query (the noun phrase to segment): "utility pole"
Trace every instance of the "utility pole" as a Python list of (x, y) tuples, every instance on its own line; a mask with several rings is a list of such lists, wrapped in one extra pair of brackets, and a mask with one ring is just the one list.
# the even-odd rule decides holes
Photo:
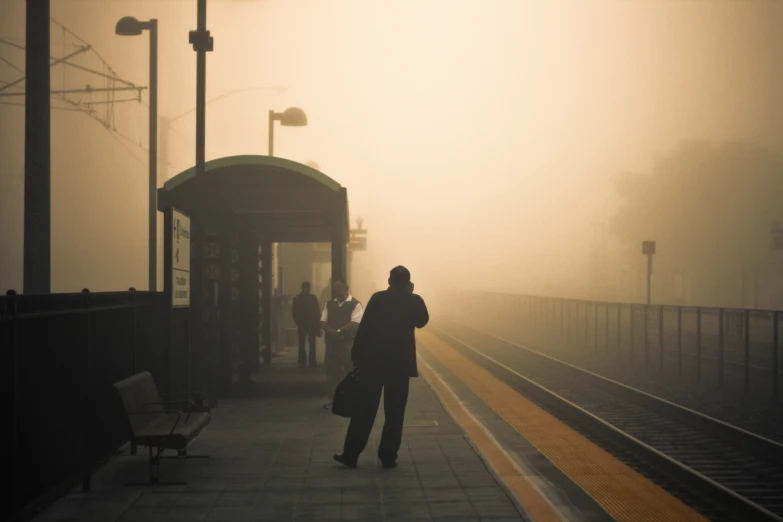
[(148, 206), (148, 284), (150, 292), (157, 292), (157, 191), (158, 179), (157, 164), (158, 160), (157, 143), (158, 137), (157, 133), (158, 117), (158, 55), (158, 44), (157, 19), (150, 19), (150, 28), (149, 65), (150, 69), (149, 78), (150, 84), (149, 123)]
[(206, 52), (213, 52), (213, 38), (206, 28), (207, 0), (198, 0), (197, 15), (197, 30), (189, 32), (189, 40), (197, 54), (196, 131), (196, 175), (204, 174), (205, 166), (205, 116), (206, 94)]
[(656, 241), (643, 241), (642, 246), (642, 253), (647, 256), (648, 260), (647, 279), (647, 304), (650, 305), (651, 303), (651, 285), (652, 263), (652, 258), (656, 251)]
[(51, 267), (50, 244), (51, 235), (50, 120), (50, 0), (26, 0), (26, 10), (25, 149), (24, 222), (24, 258), (23, 293), (51, 293)]

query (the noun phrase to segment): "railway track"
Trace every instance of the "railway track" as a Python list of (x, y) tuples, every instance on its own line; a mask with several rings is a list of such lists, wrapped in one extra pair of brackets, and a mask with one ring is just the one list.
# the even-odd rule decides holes
[(521, 345), (477, 331), (456, 323), (442, 322), (434, 328), (435, 333), (457, 349), (572, 425), (600, 439), (606, 439), (668, 476), (688, 490), (720, 506), (741, 520), (783, 521), (783, 445), (551, 357)]

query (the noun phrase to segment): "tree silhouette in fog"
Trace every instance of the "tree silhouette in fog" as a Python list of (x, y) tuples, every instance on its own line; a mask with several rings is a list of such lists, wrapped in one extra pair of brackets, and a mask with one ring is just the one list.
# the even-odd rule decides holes
[[(684, 143), (674, 150), (661, 154), (655, 159), (651, 172), (646, 174), (626, 173), (615, 178), (615, 189), (625, 201), (609, 223), (609, 230), (622, 244), (629, 262), (638, 264), (641, 256), (641, 240), (657, 240), (656, 272), (687, 276), (701, 291), (702, 298), (720, 300), (724, 281), (740, 281), (747, 272), (767, 263), (772, 254), (770, 230), (776, 220), (783, 220), (783, 210), (780, 205), (783, 194), (783, 156), (756, 143), (744, 142), (709, 143), (692, 141)], [(704, 287), (712, 287), (708, 293), (703, 292)]]

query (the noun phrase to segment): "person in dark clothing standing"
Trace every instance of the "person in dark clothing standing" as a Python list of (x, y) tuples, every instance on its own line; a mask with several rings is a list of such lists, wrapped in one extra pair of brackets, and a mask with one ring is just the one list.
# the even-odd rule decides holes
[(301, 293), (294, 297), (292, 305), (292, 311), (293, 319), (298, 328), (299, 349), (298, 360), (300, 367), (305, 367), (307, 359), (305, 348), (305, 342), (309, 339), (309, 361), (310, 367), (316, 367), (316, 337), (321, 335), (320, 316), (320, 306), (317, 297), (309, 292), (312, 290), (310, 282), (304, 281), (301, 287)]
[(352, 368), (351, 359), (351, 350), (356, 332), (362, 319), (363, 311), (362, 304), (351, 296), (347, 284), (341, 280), (335, 280), (332, 286), (333, 299), (329, 300), (323, 310), (321, 318), (321, 325), (326, 334), (326, 343), (325, 364), (327, 380), (327, 392), (330, 402), (323, 406), (326, 409), (330, 408), (336, 388), (339, 383)]
[(409, 378), (418, 376), (416, 356), (415, 329), (424, 327), (429, 321), (428, 310), (422, 298), (414, 293), (409, 271), (405, 267), (399, 266), (391, 270), (388, 289), (374, 294), (369, 301), (355, 338), (352, 350), (352, 362), (359, 371), (360, 394), (356, 414), (351, 418), (342, 453), (333, 455), (335, 460), (349, 467), (356, 467), (359, 456), (366, 446), (377, 413), (382, 393), (384, 398), (385, 422), (377, 455), (385, 469), (395, 467), (402, 436), (403, 425), (409, 389)]

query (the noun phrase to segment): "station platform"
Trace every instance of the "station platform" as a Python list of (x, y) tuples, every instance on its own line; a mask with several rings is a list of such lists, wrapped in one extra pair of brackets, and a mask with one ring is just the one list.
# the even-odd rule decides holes
[(324, 378), (322, 370), (298, 370), (293, 353), (274, 360), (272, 371), (255, 377), (261, 395), (221, 401), (213, 411), (212, 422), (189, 447), (189, 454), (210, 454), (210, 460), (164, 460), (161, 465), (162, 481), (188, 481), (185, 486), (123, 486), (125, 482), (145, 480), (147, 472), (146, 454), (141, 447), (137, 456), (119, 455), (93, 475), (93, 491), (85, 493), (76, 488), (34, 519), (43, 522), (288, 521), (427, 521), (509, 521), (530, 520), (512, 493), (484, 459), (458, 422), (451, 417), (425, 378), (412, 379), (403, 440), (397, 469), (383, 470), (376, 457), (383, 415), (381, 410), (370, 442), (355, 469), (345, 468), (332, 460), (332, 454), (340, 452), (348, 421), (323, 410), (324, 398), (311, 393)]
[(398, 468), (384, 471), (376, 457), (383, 421), (382, 406), (369, 444), (354, 470), (333, 462), (332, 455), (340, 452), (348, 421), (324, 409), (322, 359), (318, 369), (299, 369), (293, 350), (274, 359), (272, 367), (255, 376), (244, 397), (220, 401), (211, 423), (190, 446), (189, 454), (209, 454), (210, 460), (163, 460), (160, 478), (165, 481), (187, 481), (187, 485), (129, 487), (122, 484), (146, 479), (146, 454), (116, 456), (93, 476), (93, 492), (74, 490), (35, 519), (42, 522), (291, 521), (515, 521), (703, 521), (707, 518), (581, 433), (572, 429), (478, 364), (463, 355), (433, 331), (418, 332), (420, 378), (412, 379)]

